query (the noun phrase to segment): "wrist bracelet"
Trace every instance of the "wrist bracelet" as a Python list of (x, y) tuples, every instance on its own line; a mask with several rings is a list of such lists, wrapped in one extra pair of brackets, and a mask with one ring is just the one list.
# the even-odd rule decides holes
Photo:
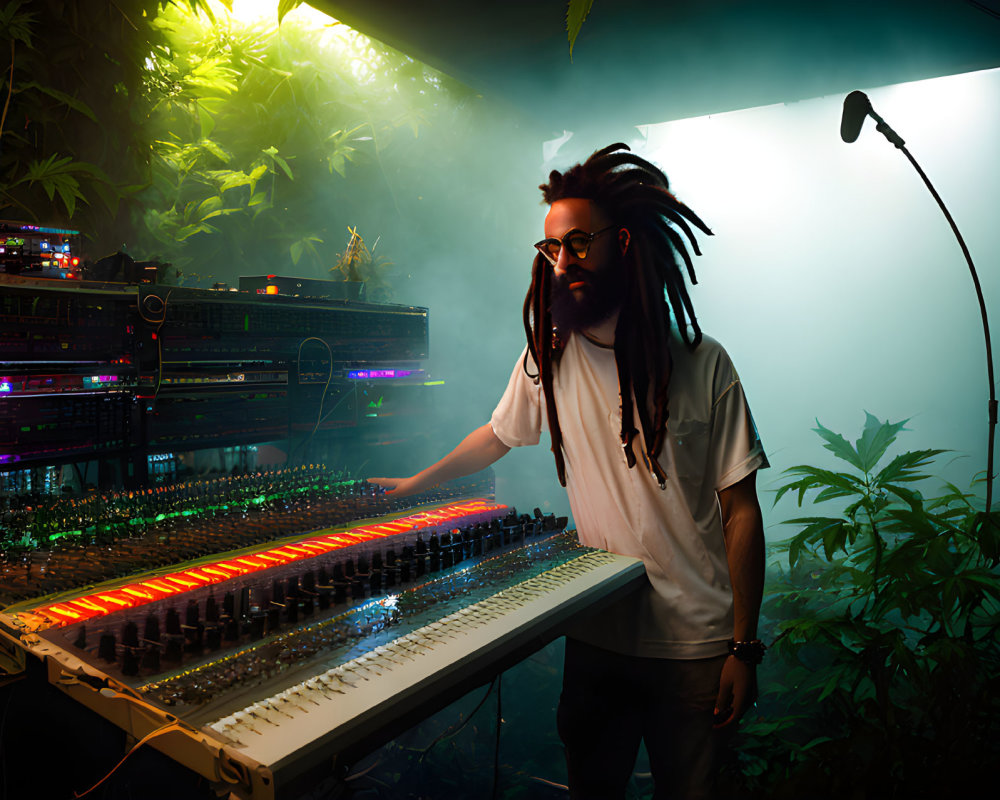
[(728, 642), (728, 650), (729, 654), (748, 664), (755, 665), (760, 664), (767, 648), (761, 640), (757, 639), (746, 641), (737, 641), (731, 638)]

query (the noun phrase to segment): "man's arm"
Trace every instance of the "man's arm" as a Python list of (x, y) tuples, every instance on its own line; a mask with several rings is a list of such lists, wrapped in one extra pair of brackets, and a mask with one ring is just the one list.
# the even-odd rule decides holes
[(440, 483), (485, 469), (507, 453), (511, 449), (497, 438), (489, 422), (471, 433), (449, 454), (439, 461), (410, 478), (368, 478), (370, 482), (388, 489), (387, 494), (403, 496), (419, 493)]
[[(721, 508), (726, 550), (734, 601), (734, 619), (733, 638), (737, 641), (749, 641), (757, 638), (757, 626), (763, 591), (764, 578), (765, 544), (762, 517), (755, 486), (756, 471), (718, 494)], [(716, 727), (724, 727), (736, 722), (756, 699), (756, 666), (744, 662), (730, 655), (723, 668), (716, 708)]]

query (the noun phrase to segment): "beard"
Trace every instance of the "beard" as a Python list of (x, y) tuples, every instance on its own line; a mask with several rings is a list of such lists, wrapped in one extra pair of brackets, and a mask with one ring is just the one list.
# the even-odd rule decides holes
[[(552, 292), (551, 311), (553, 325), (561, 332), (565, 334), (590, 328), (607, 319), (620, 307), (624, 296), (624, 286), (619, 263), (611, 263), (599, 270), (591, 272), (571, 265), (563, 276), (552, 276)], [(568, 285), (581, 280), (585, 285), (577, 290), (570, 290)]]

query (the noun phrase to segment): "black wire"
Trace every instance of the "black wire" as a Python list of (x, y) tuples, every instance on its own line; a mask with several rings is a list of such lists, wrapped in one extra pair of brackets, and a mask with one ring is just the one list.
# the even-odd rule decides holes
[(1000, 11), (991, 8), (976, 0), (966, 0), (966, 2), (981, 11), (997, 19), (1000, 19)]
[(502, 684), (502, 673), (496, 677), (497, 687), (496, 724), (494, 758), (493, 782), (492, 799), (496, 800), (499, 786), (499, 765), (500, 737), (502, 718), (502, 700), (501, 696)]
[(6, 748), (3, 746), (6, 723), (8, 717), (13, 696), (13, 691), (10, 686), (6, 687), (8, 693), (2, 716), (0, 716), (0, 776), (2, 776), (2, 793), (0, 796), (4, 800), (8, 797), (7, 789)]
[(938, 193), (923, 170), (905, 147), (899, 147), (923, 181), (942, 211), (956, 238), (968, 265), (978, 300), (984, 334), (987, 368), (988, 398), (988, 431), (985, 510), (983, 521), (983, 530), (987, 530), (993, 524), (992, 511), (992, 497), (994, 477), (994, 447), (998, 405), (996, 394), (991, 339), (985, 302), (979, 278), (967, 246), (952, 216)]
[[(329, 359), (329, 371), (327, 380), (321, 392), (320, 401), (316, 424), (308, 436), (303, 439), (298, 445), (290, 449), (287, 460), (290, 465), (296, 452), (301, 449), (303, 460), (313, 439), (323, 420), (323, 410), (327, 394), (332, 380), (334, 369), (334, 360), (330, 346), (323, 338), (312, 336), (304, 339), (299, 343), (296, 360), (297, 381), (298, 385), (302, 385), (301, 374), (301, 354), (303, 346), (310, 341), (318, 341), (326, 347)], [(348, 394), (337, 403), (327, 416), (339, 407)], [(291, 405), (289, 407), (289, 416), (292, 412)]]
[(452, 737), (458, 734), (466, 727), (486, 701), (490, 695), (494, 686), (497, 682), (497, 675), (490, 684), (484, 696), (462, 724), (452, 732), (448, 728), (432, 741), (422, 752), (419, 760), (423, 760), (434, 746), (443, 739)]

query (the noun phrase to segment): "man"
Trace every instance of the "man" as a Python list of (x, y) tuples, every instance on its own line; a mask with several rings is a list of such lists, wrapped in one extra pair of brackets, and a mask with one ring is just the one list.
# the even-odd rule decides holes
[(566, 753), (572, 798), (622, 798), (641, 740), (646, 742), (658, 798), (711, 798), (717, 741), (755, 701), (757, 664), (764, 651), (756, 632), (763, 582), (764, 536), (755, 487), (755, 470), (768, 466), (736, 372), (720, 344), (702, 336), (675, 255), (681, 255), (692, 282), (696, 279), (682, 234), (699, 254), (689, 223), (710, 234), (699, 218), (670, 194), (664, 173), (620, 144), (608, 147), (540, 187), (549, 209), (523, 312), (528, 344), (489, 423), (474, 431), (450, 455), (409, 479), (371, 479), (395, 493), (408, 494), (486, 467), (517, 446), (538, 443), (543, 426), (549, 429), (559, 480), (566, 486), (581, 543), (643, 559), (649, 581), (641, 590), (584, 621), (568, 635), (558, 722)]

